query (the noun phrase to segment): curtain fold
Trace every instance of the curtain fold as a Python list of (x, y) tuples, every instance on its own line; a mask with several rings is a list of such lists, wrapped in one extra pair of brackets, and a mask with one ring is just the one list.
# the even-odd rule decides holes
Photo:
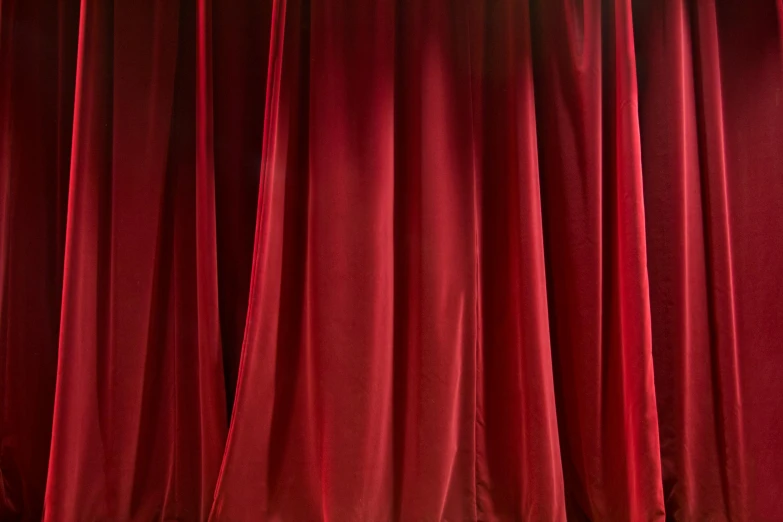
[(783, 360), (783, 9), (782, 0), (494, 0), (298, 0), (165, 2), (0, 0), (0, 521), (291, 520), (769, 521), (783, 519), (783, 407), (779, 399)]
[(69, 174), (79, 17), (79, 5), (53, 2), (50, 7), (34, 2), (4, 2), (0, 2), (0, 520), (13, 520), (23, 513), (30, 521), (41, 518), (48, 465), (57, 365)]
[(547, 251), (553, 354), (555, 358), (566, 491), (569, 502), (569, 518), (593, 520), (653, 520), (663, 516), (654, 386), (653, 381), (644, 220), (633, 34), (629, 1), (534, 3), (534, 69), (544, 217), (544, 232)]
[(664, 485), (669, 491), (666, 510), (681, 519), (760, 520), (778, 518), (781, 504), (774, 492), (783, 468), (777, 447), (778, 405), (769, 398), (776, 386), (769, 377), (779, 373), (780, 319), (778, 302), (780, 278), (779, 239), (781, 178), (779, 174), (783, 140), (783, 112), (779, 98), (781, 77), (780, 58), (781, 30), (773, 3), (742, 6), (734, 2), (697, 3), (670, 1), (663, 10), (639, 4), (636, 17), (644, 34), (640, 39), (640, 118), (645, 173), (645, 186), (655, 361)]
[(211, 59), (212, 104), (211, 113), (213, 121), (212, 142), (214, 158), (217, 241), (219, 309), (228, 407), (230, 411), (233, 400), (247, 311), (260, 172), (264, 119), (267, 62), (269, 55), (272, 1), (233, 0), (214, 7), (205, 3), (199, 4), (209, 27), (205, 36), (211, 38), (211, 45), (205, 48), (206, 58)]
[(211, 173), (205, 170), (207, 152), (193, 144), (203, 142), (209, 122), (192, 106), (209, 103), (204, 85), (194, 81), (196, 56), (196, 10), (167, 1), (154, 6), (84, 2), (81, 9), (60, 334), (55, 406), (44, 520), (202, 519), (208, 511), (225, 438), (224, 384), (218, 330), (214, 237), (214, 198)]

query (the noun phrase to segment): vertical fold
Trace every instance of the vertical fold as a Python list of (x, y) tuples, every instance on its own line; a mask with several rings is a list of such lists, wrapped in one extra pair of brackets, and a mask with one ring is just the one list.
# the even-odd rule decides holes
[[(89, 236), (105, 231), (108, 218), (99, 206), (96, 192), (106, 192), (102, 183), (97, 183), (93, 190), (89, 190), (89, 180), (101, 181), (93, 172), (109, 170), (111, 134), (103, 130), (111, 125), (111, 85), (102, 78), (111, 71), (110, 4), (98, 4), (81, 3), (69, 190), (62, 305), (60, 327), (60, 356), (58, 362), (52, 440), (49, 461), (44, 520), (73, 520), (76, 512), (97, 515), (105, 510), (106, 473), (101, 471), (95, 481), (88, 470), (103, 470), (105, 447), (95, 413), (100, 411), (95, 381), (98, 363), (96, 349), (99, 325), (105, 318), (97, 309), (94, 299), (105, 278), (105, 268), (96, 271), (101, 254), (96, 241)], [(91, 488), (77, 489), (75, 477), (83, 477), (93, 483)], [(63, 349), (69, 341), (82, 349), (67, 352)], [(79, 432), (73, 422), (80, 419)], [(85, 226), (91, 222), (98, 224), (93, 228)]]
[(271, 518), (358, 520), (382, 518), (391, 508), (391, 453), (392, 263), (392, 32), (393, 12), (388, 1), (377, 5), (295, 2), (275, 4), (272, 47), (270, 51), (262, 176), (250, 303), (234, 416), (212, 516), (216, 520), (252, 519), (258, 511)]
[[(383, 520), (393, 513), (401, 519), (456, 519), (475, 515), (475, 476), (476, 238), (465, 231), (475, 230), (469, 46), (459, 37), (467, 26), (463, 7), (436, 3), (423, 7), (386, 2), (376, 5), (309, 4), (296, 2), (286, 5), (284, 57), (279, 56), (280, 36), (272, 39), (262, 175), (251, 297), (232, 428), (212, 516), (216, 520), (244, 519), (260, 494), (263, 517)], [(276, 18), (273, 35), (284, 25)]]
[(694, 4), (694, 25), (698, 51), (697, 56), (698, 84), (701, 115), (701, 157), (704, 204), (708, 215), (705, 231), (708, 248), (708, 291), (713, 342), (712, 370), (714, 375), (714, 392), (717, 398), (716, 423), (723, 497), (728, 519), (747, 520), (747, 473), (745, 461), (746, 450), (744, 439), (743, 413), (740, 382), (735, 296), (727, 179), (726, 151), (721, 80), (720, 51), (717, 32), (718, 28), (714, 1)]
[(356, 520), (384, 518), (391, 508), (391, 426), (393, 315), (393, 101), (394, 1), (383, 0), (369, 4), (359, 1), (311, 2), (309, 17), (310, 32), (309, 113), (307, 137), (309, 144), (307, 221), (307, 257), (303, 331), (308, 370), (306, 379), (316, 420), (323, 516), (326, 520)]
[(418, 488), (413, 478), (420, 472), (417, 461), (419, 449), (416, 438), (418, 408), (413, 407), (420, 397), (418, 355), (420, 351), (421, 303), (418, 297), (422, 286), (420, 258), (423, 246), (421, 228), (421, 187), (422, 127), (418, 124), (422, 101), (422, 83), (418, 80), (421, 64), (422, 18), (416, 2), (403, 0), (396, 3), (395, 15), (394, 98), (394, 322), (393, 347), (393, 498), (393, 520), (400, 520), (416, 513)]
[(202, 406), (200, 428), (202, 442), (219, 450), (206, 452), (200, 471), (201, 483), (201, 520), (206, 520), (210, 512), (215, 484), (225, 441), (226, 421), (225, 386), (219, 310), (215, 187), (212, 64), (212, 47), (211, 0), (199, 0), (196, 18), (197, 33), (196, 68), (196, 84), (195, 201), (197, 312), (199, 358), (198, 379), (199, 402)]
[(272, 0), (238, 0), (208, 4), (203, 13), (211, 27), (209, 78), (212, 84), (212, 129), (215, 199), (220, 326), (228, 408), (232, 407), (247, 312), (258, 198), (267, 80), (267, 67), (270, 43)]
[[(286, 182), (289, 177), (301, 177), (303, 168), (301, 162), (288, 166), (289, 146), (295, 151), (300, 139), (302, 114), (299, 89), (301, 89), (299, 42), (303, 30), (301, 1), (274, 0), (272, 10), (260, 175), (253, 257), (245, 331), (238, 372), (236, 394), (226, 447), (209, 520), (239, 520), (253, 516), (272, 517), (277, 511), (277, 495), (269, 481), (270, 426), (274, 415), (277, 395), (278, 340), (281, 336), (281, 290), (284, 265)], [(307, 518), (319, 518), (320, 508), (300, 501), (296, 512)], [(309, 450), (305, 454), (315, 468), (318, 464)], [(313, 488), (308, 493), (318, 495), (318, 488)]]
[(695, 3), (691, 10), (694, 47), (700, 160), (710, 326), (716, 444), (719, 449), (723, 501), (728, 520), (776, 519), (783, 513), (783, 504), (773, 490), (765, 487), (781, 475), (783, 455), (774, 443), (781, 428), (779, 403), (766, 398), (782, 369), (778, 338), (781, 334), (780, 289), (783, 273), (777, 232), (782, 224), (779, 202), (783, 184), (776, 167), (783, 159), (783, 108), (780, 97), (783, 75), (777, 7), (771, 2), (748, 4), (732, 1)]
[(532, 2), (535, 85), (550, 319), (560, 437), (568, 515), (572, 519), (643, 520), (663, 519), (658, 431), (653, 380), (639, 136), (630, 5), (626, 0), (570, 0), (554, 2)]
[(481, 77), (481, 130), (478, 172), (481, 188), (480, 212), (481, 300), (481, 395), (483, 399), (478, 408), (480, 443), (478, 512), (492, 520), (565, 520), (565, 507), (552, 370), (541, 210), (530, 32), (529, 6), (527, 1), (483, 3), (483, 44)]
[(474, 42), (472, 27), (475, 8), (467, 3), (397, 1), (394, 95), (394, 266), (395, 448), (395, 520), (459, 520), (476, 518), (476, 380), (478, 337), (478, 267), (474, 146), (471, 48)]
[(196, 14), (194, 6), (167, 3), (154, 6), (82, 2), (60, 336), (60, 355), (44, 520), (118, 519), (204, 519), (222, 450), (225, 418), (215, 282), (213, 211), (209, 199), (208, 171), (196, 169)]
[(51, 430), (56, 370), (66, 201), (67, 197), (68, 169), (78, 27), (78, 3), (69, 1), (55, 2), (19, 2), (6, 0), (0, 4), (0, 485), (0, 519), (39, 520), (42, 512)]
[(698, 113), (702, 93), (695, 90), (694, 62), (698, 62), (698, 41), (691, 41), (691, 10), (684, 1), (673, 0), (662, 5), (642, 1), (635, 4), (639, 65), (640, 117), (644, 182), (656, 389), (660, 427), (664, 495), (667, 513), (677, 520), (705, 519), (726, 520), (741, 516), (730, 508), (723, 488), (729, 483), (742, 483), (743, 475), (727, 476), (723, 455), (725, 450), (716, 430), (723, 406), (714, 391), (720, 386), (713, 371), (715, 342), (712, 332), (714, 297), (709, 288), (708, 260), (712, 255), (705, 233), (709, 224), (708, 203), (701, 198), (705, 188), (700, 165)]

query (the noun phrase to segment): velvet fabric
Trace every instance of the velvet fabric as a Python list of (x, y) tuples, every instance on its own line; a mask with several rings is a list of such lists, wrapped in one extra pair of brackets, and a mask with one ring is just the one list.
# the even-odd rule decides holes
[(777, 521), (783, 515), (783, 0), (281, 0), (193, 1), (0, 0), (0, 521), (182, 521)]

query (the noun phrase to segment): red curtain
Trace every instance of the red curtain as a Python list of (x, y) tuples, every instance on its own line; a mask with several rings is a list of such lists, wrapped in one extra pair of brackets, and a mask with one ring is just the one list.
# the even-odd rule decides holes
[(155, 520), (446, 521), (783, 521), (783, 88), (783, 0), (278, 0), (194, 1), (0, 0), (0, 521), (151, 521)]

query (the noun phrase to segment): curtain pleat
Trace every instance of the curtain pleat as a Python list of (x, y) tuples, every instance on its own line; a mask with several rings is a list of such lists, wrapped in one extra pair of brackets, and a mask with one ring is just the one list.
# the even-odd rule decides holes
[(82, 1), (0, 0), (0, 520), (6, 521), (437, 521), (771, 521), (783, 519), (783, 408), (780, 398), (783, 357), (783, 5), (782, 0), (446, 0)]
[(14, 520), (22, 513), (30, 520), (40, 520), (46, 482), (58, 356), (58, 344), (68, 196), (69, 170), (79, 17), (79, 5), (55, 3), (47, 7), (36, 2), (11, 2), (2, 0), (0, 8), (0, 520)]
[(54, 418), (44, 519), (53, 521), (205, 519), (225, 440), (225, 408), (222, 357), (219, 344), (215, 263), (213, 175), (204, 166), (208, 152), (194, 144), (203, 144), (209, 123), (193, 105), (207, 104), (205, 86), (194, 80), (196, 56), (196, 10), (170, 2), (152, 5), (84, 2), (81, 9), (65, 259)]
[(659, 404), (663, 481), (667, 494), (667, 512), (682, 520), (775, 520), (783, 506), (775, 492), (781, 476), (783, 457), (777, 449), (778, 407), (769, 397), (776, 385), (768, 379), (780, 371), (779, 338), (781, 325), (779, 308), (780, 260), (776, 228), (781, 225), (780, 203), (783, 112), (780, 102), (780, 30), (773, 2), (744, 6), (734, 2), (696, 3), (669, 1), (663, 10), (641, 5), (637, 13), (641, 29), (640, 114), (645, 174), (645, 186), (656, 386)]

